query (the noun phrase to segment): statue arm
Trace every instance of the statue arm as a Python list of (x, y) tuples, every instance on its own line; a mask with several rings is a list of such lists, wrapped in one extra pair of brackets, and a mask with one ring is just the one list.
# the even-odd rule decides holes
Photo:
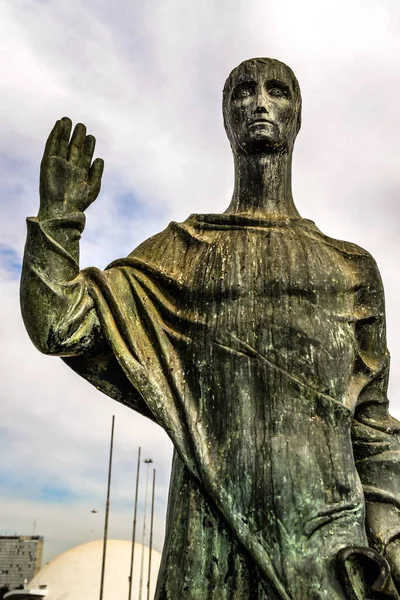
[(25, 325), (34, 344), (44, 353), (62, 356), (73, 356), (87, 352), (101, 341), (101, 330), (93, 303), (88, 293), (84, 275), (79, 270), (79, 239), (85, 223), (84, 211), (96, 197), (100, 189), (103, 162), (99, 159), (91, 164), (95, 141), (92, 136), (86, 136), (86, 127), (77, 124), (70, 142), (71, 121), (65, 118), (57, 122), (48, 139), (41, 166), (40, 187), (40, 208), (37, 218), (28, 219), (28, 232), (24, 258), (21, 285), (21, 306)]
[(353, 423), (353, 446), (357, 469), (363, 486), (366, 500), (366, 526), (370, 544), (386, 557), (391, 567), (396, 584), (400, 587), (400, 423), (389, 414), (387, 391), (389, 372), (389, 355), (386, 345), (386, 332), (383, 288), (377, 266), (373, 263), (368, 267), (368, 282), (360, 291), (361, 298), (356, 326), (356, 336), (358, 343), (358, 350), (356, 364), (356, 377), (364, 378), (365, 383), (359, 395)]

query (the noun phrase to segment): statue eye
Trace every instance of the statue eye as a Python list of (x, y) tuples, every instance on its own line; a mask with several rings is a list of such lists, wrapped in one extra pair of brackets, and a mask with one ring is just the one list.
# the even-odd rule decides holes
[(250, 83), (245, 83), (240, 85), (234, 90), (232, 95), (234, 99), (238, 99), (245, 98), (251, 96), (254, 92), (254, 84)]
[(267, 85), (267, 91), (270, 96), (277, 98), (284, 98), (289, 99), (291, 96), (289, 89), (283, 82), (278, 81), (270, 81)]
[(273, 96), (274, 97), (287, 97), (287, 95), (282, 89), (275, 87), (268, 90), (269, 95)]
[(244, 87), (238, 92), (238, 96), (241, 97), (246, 97), (250, 95), (251, 95), (252, 91), (249, 87)]

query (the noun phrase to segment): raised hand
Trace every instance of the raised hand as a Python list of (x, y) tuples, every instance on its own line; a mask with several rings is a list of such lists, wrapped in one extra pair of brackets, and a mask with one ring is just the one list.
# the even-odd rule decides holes
[(65, 117), (57, 121), (47, 140), (41, 165), (40, 180), (40, 207), (38, 218), (43, 220), (73, 213), (78, 211), (83, 212), (97, 198), (101, 185), (101, 179), (104, 167), (104, 161), (98, 158), (92, 162), (95, 145), (95, 138), (91, 135), (86, 135), (86, 127), (82, 124), (77, 124), (70, 139), (72, 124), (70, 118)]

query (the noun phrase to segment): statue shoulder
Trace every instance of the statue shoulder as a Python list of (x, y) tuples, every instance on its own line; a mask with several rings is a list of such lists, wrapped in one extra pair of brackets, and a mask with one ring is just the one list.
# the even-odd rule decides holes
[(352, 242), (336, 239), (325, 234), (315, 227), (313, 235), (317, 235), (320, 241), (324, 244), (330, 247), (340, 255), (347, 265), (359, 273), (362, 277), (370, 283), (374, 280), (379, 287), (381, 286), (381, 278), (378, 266), (376, 261), (370, 252), (362, 247)]
[(352, 242), (347, 241), (334, 238), (329, 236), (316, 227), (314, 223), (312, 223), (313, 226), (311, 231), (325, 244), (334, 248), (339, 252), (345, 255), (352, 256), (364, 257), (368, 259), (374, 260), (371, 254), (367, 250), (356, 244)]
[(148, 259), (169, 254), (172, 249), (175, 253), (177, 249), (182, 243), (182, 238), (185, 237), (183, 230), (185, 227), (186, 222), (182, 223), (178, 223), (172, 220), (164, 230), (151, 236), (137, 246), (129, 255), (129, 257)]

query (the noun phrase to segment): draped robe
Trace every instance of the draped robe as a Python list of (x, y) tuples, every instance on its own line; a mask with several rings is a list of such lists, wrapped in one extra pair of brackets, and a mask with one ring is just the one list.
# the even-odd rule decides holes
[[(162, 425), (175, 446), (164, 549), (156, 596), (157, 600), (176, 600), (181, 596), (190, 600), (347, 599), (336, 574), (335, 557), (341, 547), (372, 544), (380, 550), (399, 534), (399, 423), (388, 415), (386, 394), (389, 360), (386, 344), (383, 288), (373, 257), (356, 245), (331, 239), (320, 232), (311, 220), (299, 219), (272, 221), (237, 215), (193, 215), (183, 223), (171, 223), (166, 230), (142, 243), (128, 258), (115, 261), (104, 271), (92, 268), (78, 272), (76, 229), (82, 229), (82, 218), (76, 215), (42, 224), (30, 219), (23, 283), (22, 303), (26, 321), (32, 320), (30, 335), (42, 351), (62, 356), (67, 364), (101, 390)], [(31, 316), (30, 299), (37, 294), (47, 298), (56, 316), (47, 329)], [(376, 502), (388, 504), (392, 514), (377, 536), (368, 525), (368, 506)]]

